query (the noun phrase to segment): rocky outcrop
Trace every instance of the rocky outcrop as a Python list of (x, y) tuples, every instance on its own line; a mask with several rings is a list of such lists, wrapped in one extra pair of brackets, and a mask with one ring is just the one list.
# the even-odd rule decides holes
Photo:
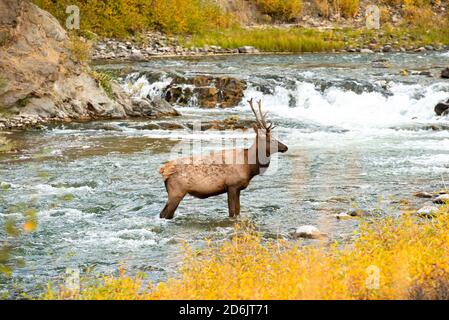
[[(113, 96), (108, 96), (99, 83), (85, 71), (89, 68), (81, 62), (72, 58), (72, 53), (69, 48), (69, 39), (66, 33), (57, 20), (47, 12), (40, 9), (28, 0), (0, 0), (0, 67), (1, 71), (0, 78), (0, 128), (21, 127), (51, 121), (62, 121), (100, 119), (122, 118), (134, 116), (148, 116), (155, 117), (162, 114), (177, 114), (175, 110), (164, 104), (146, 101), (132, 101), (118, 85), (113, 85)], [(159, 109), (154, 108), (157, 103)]]
[(445, 115), (449, 114), (449, 98), (447, 101), (443, 101), (439, 103), (435, 106), (435, 113), (439, 116)]
[(179, 77), (175, 77), (170, 84), (165, 90), (165, 99), (171, 103), (185, 106), (192, 102), (203, 108), (212, 108), (216, 107), (225, 108), (235, 107), (241, 102), (244, 96), (244, 91), (247, 87), (245, 81), (229, 77), (223, 77), (201, 76), (203, 75), (190, 78)]

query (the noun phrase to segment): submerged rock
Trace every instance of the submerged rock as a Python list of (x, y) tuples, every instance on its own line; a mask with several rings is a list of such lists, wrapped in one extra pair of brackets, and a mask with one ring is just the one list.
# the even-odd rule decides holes
[(431, 198), (434, 196), (431, 193), (427, 192), (417, 192), (413, 194), (415, 197), (422, 198)]
[(187, 126), (191, 130), (198, 129), (202, 131), (211, 130), (246, 130), (252, 127), (254, 121), (250, 119), (246, 119), (242, 120), (237, 116), (232, 116), (222, 120), (213, 120), (205, 122), (201, 122), (200, 124), (192, 123), (188, 123)]
[(317, 239), (321, 239), (327, 236), (325, 235), (327, 234), (321, 233), (319, 229), (314, 226), (309, 225), (305, 225), (297, 228), (292, 234), (293, 237), (296, 238)]

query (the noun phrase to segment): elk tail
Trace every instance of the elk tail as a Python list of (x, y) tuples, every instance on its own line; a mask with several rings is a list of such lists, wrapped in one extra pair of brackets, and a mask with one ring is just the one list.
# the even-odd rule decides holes
[(160, 174), (162, 175), (164, 182), (168, 180), (169, 177), (175, 173), (176, 173), (176, 167), (174, 163), (172, 162), (170, 162), (163, 166), (159, 171)]

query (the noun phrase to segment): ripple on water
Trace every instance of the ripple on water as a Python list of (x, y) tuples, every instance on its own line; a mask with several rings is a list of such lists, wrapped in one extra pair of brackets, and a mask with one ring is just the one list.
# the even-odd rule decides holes
[[(400, 210), (397, 200), (410, 198), (415, 190), (430, 191), (441, 188), (442, 181), (448, 181), (449, 135), (448, 130), (434, 131), (431, 126), (447, 124), (447, 119), (434, 117), (432, 104), (443, 96), (447, 98), (449, 86), (436, 79), (409, 76), (406, 83), (396, 69), (438, 64), (443, 61), (441, 55), (429, 54), (418, 61), (411, 55), (392, 55), (387, 57), (395, 67), (390, 70), (372, 70), (368, 56), (323, 55), (236, 57), (196, 61), (155, 61), (136, 66), (144, 72), (193, 74), (230, 72), (254, 82), (245, 93), (246, 97), (262, 98), (277, 126), (276, 135), (289, 146), (289, 153), (280, 155), (276, 170), (255, 178), (241, 196), (242, 216), (236, 220), (228, 217), (226, 196), (201, 200), (185, 197), (173, 221), (160, 220), (158, 216), (166, 201), (166, 191), (157, 170), (163, 163), (173, 157), (172, 150), (182, 139), (203, 140), (206, 151), (223, 147), (222, 142), (238, 138), (238, 146), (249, 146), (254, 135), (250, 132), (208, 132), (194, 135), (187, 129), (169, 130), (152, 130), (147, 126), (151, 121), (113, 121), (60, 125), (47, 130), (12, 134), (22, 150), (16, 155), (1, 156), (0, 161), (0, 180), (11, 185), (0, 193), (0, 216), (20, 219), (24, 210), (34, 207), (40, 223), (36, 232), (24, 236), (23, 251), (27, 264), (25, 268), (16, 270), (11, 281), (0, 286), (10, 288), (22, 282), (27, 291), (38, 292), (33, 284), (61, 279), (66, 267), (78, 267), (83, 271), (93, 268), (94, 273), (113, 273), (124, 263), (132, 274), (144, 270), (153, 281), (163, 280), (177, 269), (181, 260), (184, 241), (196, 248), (204, 246), (206, 238), (218, 242), (229, 238), (237, 221), (251, 220), (266, 238), (274, 239), (288, 235), (289, 229), (304, 225), (315, 225), (332, 239), (346, 238), (357, 227), (359, 219), (340, 221), (333, 216), (354, 207), (393, 215)], [(180, 108), (185, 124), (201, 119), (207, 121), (237, 115), (248, 119), (253, 116), (243, 102), (239, 107), (228, 110), (207, 110), (196, 108)]]

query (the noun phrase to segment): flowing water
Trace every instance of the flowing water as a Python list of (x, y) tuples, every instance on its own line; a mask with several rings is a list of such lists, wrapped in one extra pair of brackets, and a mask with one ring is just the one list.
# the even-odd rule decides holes
[[(357, 220), (339, 221), (333, 215), (355, 207), (381, 214), (399, 214), (401, 199), (412, 199), (413, 191), (442, 189), (449, 178), (449, 118), (435, 116), (433, 109), (437, 102), (449, 97), (449, 81), (421, 75), (401, 76), (401, 70), (430, 71), (436, 74), (448, 64), (449, 53), (430, 53), (426, 54), (352, 55), (273, 55), (216, 57), (192, 59), (165, 59), (136, 64), (103, 65), (98, 68), (120, 70), (124, 87), (135, 95), (156, 98), (175, 75), (228, 75), (248, 81), (245, 98), (260, 98), (277, 126), (276, 135), (290, 148), (288, 153), (280, 155), (266, 175), (256, 177), (242, 196), (242, 217), (251, 220), (266, 238), (287, 236), (291, 228), (307, 224), (316, 225), (332, 239), (347, 238), (358, 224)], [(175, 130), (154, 129), (150, 120), (114, 121), (56, 125), (40, 130), (11, 133), (8, 138), (16, 142), (19, 153), (0, 156), (0, 180), (3, 186), (0, 196), (1, 225), (9, 218), (23, 219), (22, 212), (31, 209), (36, 210), (39, 223), (37, 231), (15, 240), (15, 257), (23, 257), (26, 265), (15, 268), (11, 278), (0, 278), (0, 289), (12, 295), (25, 291), (36, 295), (47, 282), (62, 280), (67, 267), (94, 274), (115, 272), (123, 264), (132, 275), (141, 270), (155, 282), (175, 274), (181, 260), (183, 241), (197, 247), (203, 245), (205, 237), (219, 242), (229, 237), (235, 220), (228, 218), (226, 196), (201, 200), (185, 197), (173, 221), (161, 221), (158, 216), (165, 203), (166, 193), (157, 169), (181, 146), (200, 141), (203, 151), (226, 147), (237, 137), (237, 146), (249, 146), (254, 135), (249, 131), (208, 131), (195, 134), (184, 125), (191, 121), (221, 119), (234, 115), (250, 120), (252, 116), (245, 103), (233, 109), (199, 109), (193, 99), (188, 107), (179, 107), (182, 117), (162, 121), (179, 123)], [(375, 68), (372, 60), (388, 58), (391, 68)], [(193, 153), (199, 152), (198, 143), (193, 143)], [(0, 233), (0, 239), (6, 240), (6, 234)]]

